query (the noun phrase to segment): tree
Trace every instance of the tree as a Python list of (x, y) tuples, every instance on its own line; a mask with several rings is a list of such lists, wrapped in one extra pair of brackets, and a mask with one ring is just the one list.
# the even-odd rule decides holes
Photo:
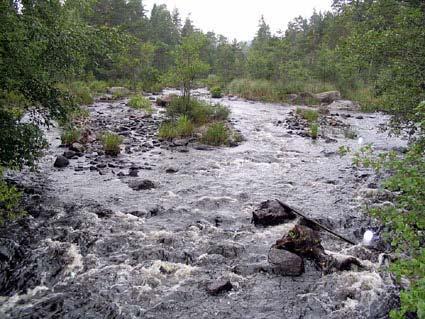
[(181, 85), (183, 93), (183, 98), (188, 106), (190, 102), (190, 92), (194, 82), (197, 77), (207, 72), (210, 66), (201, 60), (201, 50), (206, 43), (206, 38), (201, 34), (195, 33), (187, 37), (183, 38), (182, 43), (177, 49), (175, 53), (175, 75)]

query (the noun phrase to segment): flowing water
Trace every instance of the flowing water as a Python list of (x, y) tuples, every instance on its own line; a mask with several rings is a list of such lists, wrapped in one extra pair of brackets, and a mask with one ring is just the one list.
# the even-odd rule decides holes
[[(93, 150), (75, 160), (65, 169), (54, 169), (53, 163), (57, 155), (62, 154), (58, 129), (45, 132), (51, 145), (37, 172), (25, 172), (13, 175), (12, 179), (25, 188), (29, 216), (0, 229), (0, 318), (333, 318), (386, 318), (389, 309), (397, 302), (395, 286), (390, 275), (374, 266), (362, 271), (349, 271), (323, 275), (308, 262), (304, 275), (297, 277), (282, 277), (269, 271), (267, 256), (270, 246), (291, 228), (291, 224), (262, 228), (256, 227), (251, 223), (252, 211), (263, 201), (277, 198), (293, 206), (356, 242), (361, 242), (363, 229), (376, 224), (364, 215), (365, 196), (375, 191), (374, 178), (369, 172), (353, 168), (350, 157), (340, 157), (337, 150), (342, 144), (358, 150), (358, 140), (345, 139), (341, 132), (328, 130), (336, 142), (316, 141), (290, 133), (284, 122), (296, 107), (245, 101), (234, 98), (225, 98), (220, 101), (231, 108), (231, 121), (246, 139), (240, 146), (209, 149), (193, 144), (172, 147), (157, 140), (156, 131), (164, 115), (158, 109), (151, 119), (125, 105), (125, 101), (96, 103), (90, 107), (93, 128), (108, 128), (126, 135), (126, 151), (116, 158), (100, 155)], [(338, 111), (338, 118), (350, 125), (366, 143), (373, 143), (376, 149), (388, 150), (405, 145), (403, 141), (389, 137), (377, 129), (389, 119), (380, 114), (363, 114)], [(229, 279), (234, 287), (230, 292), (216, 296), (209, 295), (205, 288), (207, 284), (222, 278)], [(323, 245), (326, 249), (338, 252), (350, 251), (350, 246), (322, 232)], [(156, 185), (155, 189), (136, 191), (128, 186), (137, 179), (152, 180)], [(130, 169), (138, 171), (138, 177), (127, 176)], [(205, 95), (206, 91), (200, 90), (194, 93)], [(372, 254), (362, 259), (373, 259)]]

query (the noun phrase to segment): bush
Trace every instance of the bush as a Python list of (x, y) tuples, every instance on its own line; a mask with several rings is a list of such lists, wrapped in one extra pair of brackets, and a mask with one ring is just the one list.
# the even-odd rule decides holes
[(153, 113), (153, 110), (151, 101), (143, 96), (139, 95), (135, 95), (137, 96), (134, 96), (129, 100), (128, 105), (129, 106), (135, 109), (141, 109), (148, 113), (149, 114)]
[(190, 120), (196, 125), (201, 125), (209, 122), (221, 120), (225, 120), (229, 117), (230, 112), (227, 107), (217, 104), (213, 105), (205, 101), (196, 100), (192, 98), (189, 103), (181, 97), (176, 97), (172, 99), (172, 100), (167, 110), (168, 115), (174, 118), (183, 115), (187, 115)]
[(192, 135), (194, 130), (194, 126), (190, 119), (187, 116), (183, 115), (178, 118), (178, 120), (174, 122), (167, 122), (162, 124), (159, 129), (159, 137), (163, 139), (172, 139), (178, 137), (187, 137)]
[(21, 193), (14, 187), (9, 185), (4, 181), (2, 168), (0, 166), (0, 225), (2, 225), (5, 221), (17, 218), (25, 213), (19, 209), (21, 198)]
[(104, 133), (101, 137), (101, 140), (103, 148), (106, 154), (114, 156), (118, 155), (121, 151), (121, 150), (120, 146), (123, 141), (122, 137), (116, 134), (111, 132), (106, 132), (108, 133)]
[(202, 139), (201, 139), (203, 143), (210, 145), (217, 146), (223, 145), (227, 143), (229, 135), (228, 129), (226, 127), (223, 123), (214, 123), (208, 127), (207, 131), (203, 134)]
[(311, 123), (310, 126), (310, 135), (312, 139), (316, 140), (318, 137), (319, 129), (319, 125), (316, 123)]
[(63, 145), (71, 145), (71, 144), (79, 141), (81, 137), (81, 130), (77, 128), (73, 127), (65, 128), (61, 135), (61, 141)]
[(222, 96), (222, 91), (220, 87), (218, 86), (211, 88), (211, 94), (212, 98), (221, 98)]
[(106, 93), (107, 90), (109, 86), (107, 82), (105, 81), (92, 81), (88, 82), (88, 87), (89, 87), (91, 92), (95, 94), (101, 94)]
[(298, 115), (302, 118), (306, 120), (310, 123), (316, 122), (318, 120), (319, 116), (319, 114), (317, 110), (301, 108), (299, 106), (296, 110), (296, 114)]
[(68, 93), (71, 97), (74, 103), (78, 105), (89, 105), (93, 103), (94, 101), (91, 91), (87, 84), (83, 82), (79, 81), (75, 82), (58, 84), (58, 88), (63, 91)]

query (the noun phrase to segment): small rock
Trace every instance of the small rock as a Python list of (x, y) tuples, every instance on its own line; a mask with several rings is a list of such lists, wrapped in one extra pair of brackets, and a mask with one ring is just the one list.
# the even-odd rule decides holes
[(269, 262), (273, 267), (273, 272), (280, 275), (287, 276), (297, 276), (301, 275), (304, 271), (304, 263), (303, 259), (299, 256), (286, 250), (274, 248), (271, 248), (269, 252), (268, 258)]
[(152, 181), (148, 180), (137, 180), (139, 181), (134, 181), (130, 182), (129, 186), (134, 190), (138, 191), (141, 190), (147, 190), (152, 189), (156, 187), (154, 183)]
[(262, 203), (258, 209), (253, 212), (253, 216), (252, 220), (255, 225), (270, 226), (278, 225), (295, 219), (297, 217), (288, 206), (282, 207), (277, 201), (273, 200), (269, 200)]
[(173, 174), (178, 172), (178, 169), (176, 169), (171, 167), (166, 169), (166, 173)]
[(217, 295), (224, 292), (228, 292), (228, 291), (232, 290), (233, 286), (229, 280), (217, 280), (207, 285), (207, 292), (212, 295)]
[(67, 167), (69, 164), (69, 160), (64, 156), (60, 155), (59, 157), (58, 155), (54, 163), (54, 167), (61, 168)]
[(134, 177), (138, 177), (138, 171), (139, 173), (138, 169), (132, 168), (130, 168), (129, 172), (129, 176)]
[(73, 151), (69, 150), (70, 151), (65, 151), (63, 154), (63, 156), (67, 158), (67, 159), (71, 159), (75, 156), (76, 156), (77, 153)]
[(78, 153), (83, 153), (85, 149), (83, 145), (79, 143), (74, 143), (70, 146), (70, 150)]

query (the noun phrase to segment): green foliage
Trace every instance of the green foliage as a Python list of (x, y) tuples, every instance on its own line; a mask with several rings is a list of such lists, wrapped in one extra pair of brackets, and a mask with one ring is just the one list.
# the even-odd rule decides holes
[(120, 145), (121, 145), (123, 141), (122, 137), (114, 133), (110, 132), (105, 132), (107, 133), (102, 134), (101, 139), (102, 145), (105, 152), (105, 154), (111, 155), (113, 156), (117, 156), (121, 151)]
[(221, 98), (222, 96), (222, 92), (221, 87), (217, 86), (216, 86), (211, 89), (211, 94), (212, 98)]
[(319, 130), (319, 125), (315, 122), (313, 123), (311, 123), (309, 127), (310, 127), (310, 135), (313, 140), (316, 140), (318, 138)]
[(227, 143), (229, 137), (229, 133), (227, 128), (226, 127), (223, 123), (219, 122), (220, 123), (214, 123), (209, 126), (208, 127), (207, 131), (202, 135), (202, 137), (201, 141), (206, 144), (210, 145), (217, 146), (223, 145)]
[(392, 264), (391, 269), (398, 277), (405, 276), (411, 281), (411, 288), (401, 293), (401, 308), (391, 313), (391, 318), (404, 318), (409, 313), (414, 313), (420, 318), (424, 316), (425, 279), (425, 252), (423, 245), (425, 238), (425, 153), (423, 140), (411, 146), (408, 152), (402, 156), (394, 152), (385, 153), (374, 156), (372, 146), (363, 147), (355, 156), (355, 164), (370, 167), (377, 171), (386, 171), (391, 173), (390, 177), (384, 181), (383, 186), (396, 194), (395, 205), (372, 209), (370, 213), (379, 219), (391, 229), (388, 235), (395, 250), (408, 256), (408, 259), (400, 259)]
[(57, 84), (58, 88), (63, 92), (66, 92), (69, 96), (69, 97), (73, 99), (74, 104), (79, 105), (89, 105), (93, 103), (94, 101), (91, 91), (91, 90), (88, 85), (84, 82), (80, 81), (76, 81), (76, 82)]
[(230, 112), (228, 108), (222, 105), (218, 104), (213, 105), (208, 103), (208, 102), (195, 99), (191, 99), (188, 105), (185, 97), (177, 97), (171, 100), (170, 106), (167, 109), (168, 116), (175, 118), (181, 115), (187, 115), (190, 120), (197, 125), (201, 125), (213, 121), (218, 121), (225, 120), (229, 117)]
[(3, 176), (3, 170), (0, 166), (0, 225), (2, 225), (5, 221), (13, 219), (23, 215), (24, 213), (19, 207), (21, 200), (21, 193), (14, 187), (9, 185), (4, 181)]
[(106, 93), (107, 89), (109, 86), (107, 82), (105, 81), (101, 81), (96, 80), (88, 82), (88, 86), (92, 95), (98, 95)]
[(153, 112), (152, 104), (150, 100), (145, 97), (141, 95), (136, 95), (131, 98), (128, 103), (129, 106), (135, 109), (141, 109), (148, 113), (148, 114), (152, 114)]
[(296, 110), (296, 114), (300, 116), (302, 118), (306, 120), (310, 123), (316, 122), (318, 120), (319, 116), (319, 114), (317, 110), (311, 109), (307, 109), (298, 107)]
[(67, 127), (69, 128), (65, 128), (61, 135), (61, 141), (63, 145), (70, 145), (74, 143), (79, 141), (81, 137), (81, 129), (74, 127)]
[(187, 137), (192, 136), (195, 128), (191, 121), (186, 115), (182, 115), (174, 122), (166, 122), (161, 125), (159, 129), (159, 137), (163, 139), (172, 139), (178, 137)]

